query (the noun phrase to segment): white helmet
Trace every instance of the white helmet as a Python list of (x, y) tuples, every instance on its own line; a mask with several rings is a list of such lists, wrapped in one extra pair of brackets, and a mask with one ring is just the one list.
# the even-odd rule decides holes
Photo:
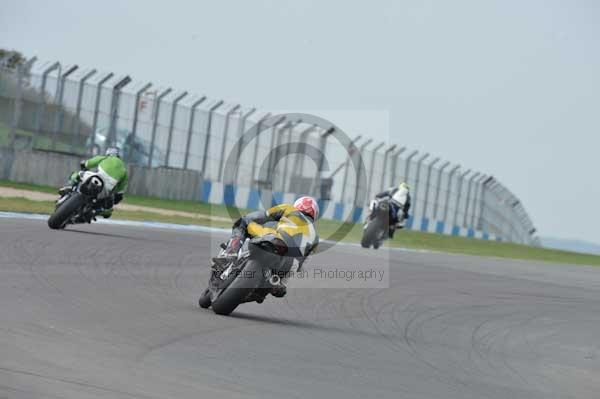
[(112, 147), (108, 147), (105, 154), (107, 156), (111, 156), (120, 157), (120, 151), (118, 147), (116, 147), (110, 146)]

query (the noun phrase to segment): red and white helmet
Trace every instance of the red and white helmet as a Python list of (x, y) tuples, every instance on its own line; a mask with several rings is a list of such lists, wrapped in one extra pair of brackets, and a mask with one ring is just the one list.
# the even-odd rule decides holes
[(304, 196), (299, 198), (294, 202), (293, 207), (303, 213), (309, 216), (314, 220), (318, 219), (319, 211), (319, 206), (316, 200), (309, 196)]

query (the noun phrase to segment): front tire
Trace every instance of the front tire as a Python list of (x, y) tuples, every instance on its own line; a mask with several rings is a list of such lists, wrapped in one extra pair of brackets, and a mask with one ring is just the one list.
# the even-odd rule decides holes
[(206, 309), (210, 307), (211, 303), (210, 290), (207, 288), (200, 297), (199, 300), (199, 306), (204, 309)]
[(212, 308), (215, 313), (221, 315), (229, 315), (255, 290), (260, 286), (263, 281), (262, 267), (256, 261), (248, 260), (246, 265), (231, 284), (216, 298), (212, 304)]
[(48, 220), (48, 225), (50, 229), (63, 229), (71, 216), (80, 208), (83, 203), (84, 199), (81, 193), (75, 192), (66, 200), (58, 207)]

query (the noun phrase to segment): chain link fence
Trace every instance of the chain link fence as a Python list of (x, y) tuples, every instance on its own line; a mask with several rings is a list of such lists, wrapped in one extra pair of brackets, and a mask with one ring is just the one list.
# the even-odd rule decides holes
[[(379, 143), (357, 135), (347, 146), (331, 138), (330, 127), (316, 125), (309, 121), (282, 116), (279, 120), (270, 113), (166, 87), (155, 87), (152, 83), (135, 81), (131, 77), (52, 62), (41, 62), (34, 58), (16, 63), (10, 61), (10, 55), (0, 61), (0, 146), (20, 150), (50, 151), (86, 157), (102, 153), (110, 145), (119, 146), (127, 163), (153, 168), (197, 170), (205, 181), (270, 191), (283, 197), (284, 193), (311, 194), (332, 208), (328, 215), (341, 220), (350, 213), (355, 221), (364, 217), (367, 203), (351, 208), (358, 191), (368, 200), (381, 191), (404, 180), (412, 187), (413, 201), (408, 228), (425, 231), (529, 243), (534, 242), (535, 228), (518, 198), (493, 177), (429, 155), (384, 142)], [(225, 164), (232, 156), (240, 170), (235, 181), (226, 181)], [(352, 161), (358, 157), (366, 179), (363, 183)], [(244, 134), (253, 126), (260, 134), (248, 141)], [(305, 143), (304, 151), (298, 151), (297, 143)], [(311, 148), (316, 156), (308, 156)]]

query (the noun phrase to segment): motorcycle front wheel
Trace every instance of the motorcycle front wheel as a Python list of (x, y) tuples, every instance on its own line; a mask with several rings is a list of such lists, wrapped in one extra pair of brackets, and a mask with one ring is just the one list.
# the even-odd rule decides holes
[(224, 289), (221, 293), (212, 303), (212, 308), (215, 313), (221, 315), (229, 315), (242, 303), (263, 283), (264, 279), (262, 268), (259, 263), (251, 259), (247, 263), (242, 271), (236, 276), (235, 280)]
[(365, 248), (369, 248), (370, 246), (375, 244), (379, 230), (382, 228), (380, 219), (377, 217), (372, 220), (368, 222), (363, 231), (363, 235), (361, 241), (361, 246)]
[(50, 229), (63, 229), (66, 225), (70, 217), (83, 205), (84, 199), (81, 193), (77, 192), (72, 193), (70, 197), (58, 206), (58, 207), (48, 220), (48, 225)]
[(204, 309), (205, 309), (211, 306), (210, 290), (207, 288), (200, 297), (199, 300), (199, 306)]

